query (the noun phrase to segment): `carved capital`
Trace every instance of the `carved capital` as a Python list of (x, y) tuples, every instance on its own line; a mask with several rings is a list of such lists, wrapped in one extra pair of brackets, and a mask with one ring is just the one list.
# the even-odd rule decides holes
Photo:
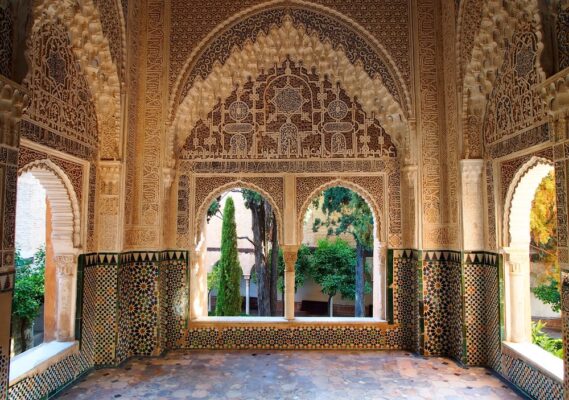
[(17, 127), (23, 112), (27, 106), (29, 101), (26, 91), (23, 87), (0, 75), (0, 139), (2, 144), (6, 144), (10, 146), (16, 146), (18, 142), (19, 134)]
[(484, 160), (480, 159), (469, 159), (465, 160), (460, 160), (460, 168), (462, 179), (463, 184), (479, 184), (481, 181), (484, 168)]
[(416, 165), (405, 165), (402, 169), (402, 174), (408, 187), (414, 187), (417, 181), (418, 166)]
[(120, 162), (114, 161), (100, 161), (99, 164), (99, 174), (101, 185), (101, 193), (107, 195), (118, 195), (119, 191), (120, 174), (121, 168)]
[(297, 258), (299, 246), (297, 245), (286, 245), (282, 246), (284, 262), (285, 262), (285, 271), (287, 272), (291, 272), (295, 271), (295, 265)]
[(56, 265), (56, 271), (58, 278), (68, 277), (72, 277), (76, 267), (76, 256), (67, 254), (68, 255), (59, 255), (54, 257), (55, 267)]
[(176, 172), (174, 168), (166, 167), (165, 166), (162, 170), (164, 185), (165, 189), (168, 190), (171, 186), (174, 180)]

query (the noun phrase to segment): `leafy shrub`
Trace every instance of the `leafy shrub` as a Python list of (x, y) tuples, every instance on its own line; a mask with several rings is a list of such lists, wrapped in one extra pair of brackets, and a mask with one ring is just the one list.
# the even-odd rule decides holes
[(539, 321), (536, 323), (532, 321), (532, 342), (547, 351), (559, 358), (563, 358), (563, 348), (562, 339), (556, 339), (552, 338), (546, 334), (542, 329), (547, 325), (543, 322)]

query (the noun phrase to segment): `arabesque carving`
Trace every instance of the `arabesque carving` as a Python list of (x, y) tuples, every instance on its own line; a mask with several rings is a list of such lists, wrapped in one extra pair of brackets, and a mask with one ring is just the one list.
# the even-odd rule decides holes
[(299, 65), (287, 59), (280, 67), (267, 69), (257, 80), (237, 87), (225, 101), (216, 105), (206, 118), (199, 121), (186, 140), (184, 147), (179, 152), (180, 158), (192, 161), (258, 159), (266, 160), (337, 159), (395, 158), (397, 154), (396, 146), (378, 121), (366, 114), (358, 103), (348, 96), (345, 90)]
[[(109, 42), (102, 30), (100, 15), (92, 0), (82, 0), (76, 3), (69, 0), (58, 1), (52, 0), (39, 1), (34, 7), (33, 14), (35, 23), (32, 29), (32, 37), (37, 34), (38, 30), (46, 30), (45, 25), (55, 23), (59, 20), (65, 26), (64, 30), (68, 35), (73, 52), (81, 67), (82, 72), (90, 90), (96, 110), (96, 117), (99, 136), (98, 146), (101, 159), (118, 159), (121, 153), (120, 132), (120, 83), (117, 67), (112, 59)], [(34, 61), (37, 56), (42, 56), (42, 51), (34, 50), (27, 56)], [(37, 60), (38, 65), (46, 65), (46, 59)]]
[[(464, 68), (464, 78), (462, 82), (462, 111), (464, 138), (463, 151), (463, 158), (480, 158), (482, 154), (482, 126), (478, 118), (484, 115), (488, 96), (492, 93), (499, 69), (505, 61), (506, 49), (515, 31), (524, 24), (532, 26), (537, 39), (534, 46), (537, 60), (542, 47), (541, 42), (539, 15), (535, 1), (504, 2), (497, 0), (489, 0), (482, 3), (480, 26), (478, 33), (472, 38), (473, 44), (462, 44), (463, 48), (471, 48), (471, 53), (460, 55), (463, 61), (467, 63)], [(543, 76), (539, 63), (535, 63), (537, 76)], [(531, 61), (526, 57), (526, 63)]]
[(303, 66), (309, 71), (314, 70), (322, 81), (327, 75), (332, 83), (340, 82), (350, 98), (357, 98), (367, 116), (375, 116), (388, 134), (398, 143), (405, 145), (408, 135), (408, 130), (404, 113), (401, 107), (383, 84), (379, 76), (371, 78), (359, 63), (351, 64), (343, 49), (334, 49), (330, 43), (322, 42), (316, 34), (309, 35), (304, 27), (296, 28), (291, 19), (285, 17), (282, 26), (272, 28), (268, 34), (260, 33), (255, 42), (249, 41), (240, 49), (236, 48), (227, 61), (222, 66), (218, 61), (206, 79), (197, 78), (178, 110), (172, 128), (177, 134), (177, 144), (182, 147), (191, 132), (200, 120), (205, 120), (220, 98), (223, 103), (230, 97), (236, 86), (243, 87), (251, 78), (254, 82), (277, 64), (281, 64), (289, 58), (295, 62), (301, 61)]

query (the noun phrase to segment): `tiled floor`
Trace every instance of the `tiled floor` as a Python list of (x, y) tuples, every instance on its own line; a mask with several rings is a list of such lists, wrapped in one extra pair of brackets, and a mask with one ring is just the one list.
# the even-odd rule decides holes
[(211, 352), (172, 352), (162, 358), (140, 359), (132, 360), (118, 369), (97, 370), (63, 393), (58, 399), (190, 399), (194, 398), (211, 399), (307, 399), (312, 400), (327, 399), (435, 399), (458, 400), (467, 398), (490, 399), (513, 399), (519, 397), (488, 371), (482, 368), (462, 369), (453, 362), (443, 358), (432, 358), (426, 359), (403, 352), (333, 352), (329, 351), (279, 352), (266, 351), (262, 352)]

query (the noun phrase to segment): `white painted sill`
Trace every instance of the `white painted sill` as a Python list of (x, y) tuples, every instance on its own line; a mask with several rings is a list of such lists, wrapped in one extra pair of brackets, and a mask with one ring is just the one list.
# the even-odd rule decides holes
[(48, 368), (66, 357), (79, 351), (79, 341), (62, 342), (52, 341), (53, 342), (43, 343), (12, 358), (10, 364), (9, 385), (11, 386), (27, 377), (35, 375), (44, 371)]
[(245, 317), (241, 316), (231, 317), (225, 317), (207, 316), (190, 320), (190, 323), (209, 323), (232, 324), (284, 324), (304, 324), (308, 325), (313, 324), (327, 324), (331, 325), (340, 324), (360, 324), (364, 325), (375, 324), (387, 324), (387, 321), (379, 319), (369, 318), (343, 317), (297, 317), (292, 320), (288, 320), (283, 317)]
[(564, 374), (563, 367), (563, 360), (551, 354), (537, 345), (530, 343), (521, 343), (503, 342), (503, 345), (517, 355), (525, 362), (546, 375), (560, 384), (563, 384), (563, 378)]

